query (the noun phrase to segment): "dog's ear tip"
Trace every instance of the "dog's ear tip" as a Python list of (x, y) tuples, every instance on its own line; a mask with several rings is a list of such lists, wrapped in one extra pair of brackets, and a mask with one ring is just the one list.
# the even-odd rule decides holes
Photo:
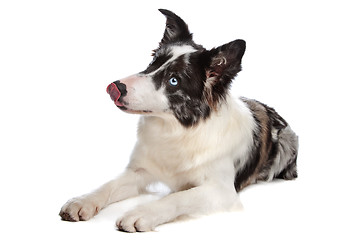
[(172, 13), (172, 12), (166, 9), (160, 9), (162, 8), (158, 9), (158, 11), (160, 11), (163, 15), (168, 16), (174, 13)]
[(189, 31), (187, 24), (177, 15), (173, 12), (169, 10), (163, 9), (159, 9), (159, 10), (166, 18), (166, 26), (162, 41), (161, 42), (162, 44), (167, 43), (176, 42), (187, 41), (192, 40), (192, 36), (190, 32)]
[(246, 45), (246, 41), (242, 39), (238, 39), (236, 40), (239, 44), (243, 45)]
[(246, 48), (246, 41), (242, 39), (237, 39), (235, 40), (230, 43), (231, 45), (235, 45), (241, 48)]

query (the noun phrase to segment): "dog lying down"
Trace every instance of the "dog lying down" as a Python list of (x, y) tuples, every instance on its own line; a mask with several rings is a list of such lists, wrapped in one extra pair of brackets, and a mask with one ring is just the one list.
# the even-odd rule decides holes
[(142, 205), (128, 212), (116, 222), (118, 229), (126, 232), (151, 231), (158, 225), (169, 222), (182, 215), (202, 214), (231, 209), (238, 199), (237, 193), (245, 187), (258, 181), (270, 181), (275, 178), (292, 179), (297, 177), (296, 163), (298, 147), (298, 138), (284, 119), (272, 108), (257, 101), (244, 98), (236, 99), (229, 94), (230, 83), (241, 69), (241, 63), (245, 48), (245, 40), (236, 40), (213, 49), (207, 50), (194, 42), (185, 22), (171, 11), (160, 9), (161, 13), (166, 16), (166, 28), (159, 46), (153, 53), (153, 60), (144, 71), (112, 83), (107, 87), (107, 91), (115, 105), (124, 112), (141, 114), (138, 129), (138, 140), (135, 146), (128, 166), (123, 174), (90, 193), (70, 200), (61, 208), (60, 215), (63, 220), (72, 221), (88, 220), (108, 205), (146, 192), (147, 186), (155, 182), (161, 182), (170, 187), (172, 193), (156, 201)]

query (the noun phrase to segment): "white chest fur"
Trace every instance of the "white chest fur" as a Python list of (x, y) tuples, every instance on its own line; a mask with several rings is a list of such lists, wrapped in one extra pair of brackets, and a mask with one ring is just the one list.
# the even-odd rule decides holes
[(252, 116), (250, 112), (243, 102), (237, 102), (228, 96), (227, 104), (223, 104), (217, 112), (212, 113), (211, 117), (200, 123), (194, 127), (186, 128), (180, 125), (175, 118), (167, 117), (164, 118), (147, 116), (142, 118), (139, 123), (138, 142), (134, 150), (130, 166), (142, 168), (158, 178), (170, 187), (177, 188), (177, 185), (182, 185), (187, 181), (200, 182), (211, 174), (216, 174), (216, 167), (221, 160), (223, 166), (224, 164), (233, 168), (235, 160), (245, 158), (253, 141), (252, 137), (255, 124)]

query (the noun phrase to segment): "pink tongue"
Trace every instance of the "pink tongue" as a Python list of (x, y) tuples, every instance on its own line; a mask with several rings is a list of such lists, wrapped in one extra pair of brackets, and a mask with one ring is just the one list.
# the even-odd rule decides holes
[(120, 91), (119, 90), (115, 84), (113, 83), (111, 83), (107, 88), (107, 90), (106, 90), (108, 94), (109, 94), (111, 98), (117, 106), (123, 106), (123, 104), (118, 101), (121, 95)]

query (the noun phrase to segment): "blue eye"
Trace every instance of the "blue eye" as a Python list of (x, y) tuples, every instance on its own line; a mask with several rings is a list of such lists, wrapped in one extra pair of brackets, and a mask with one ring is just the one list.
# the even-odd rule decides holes
[(170, 85), (174, 86), (178, 85), (178, 80), (176, 78), (172, 77), (172, 79), (171, 77), (169, 81)]

